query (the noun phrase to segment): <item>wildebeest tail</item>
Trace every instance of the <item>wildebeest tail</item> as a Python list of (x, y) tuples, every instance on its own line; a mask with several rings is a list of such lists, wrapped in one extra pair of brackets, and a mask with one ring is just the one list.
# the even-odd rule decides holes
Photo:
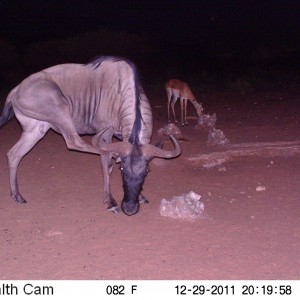
[(8, 96), (3, 109), (2, 114), (0, 117), (0, 128), (9, 120), (14, 116), (14, 113), (11, 101), (11, 95)]

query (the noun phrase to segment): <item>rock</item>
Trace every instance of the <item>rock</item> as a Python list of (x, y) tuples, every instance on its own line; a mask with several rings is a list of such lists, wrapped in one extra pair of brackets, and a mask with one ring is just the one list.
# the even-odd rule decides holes
[(215, 126), (217, 118), (216, 114), (215, 113), (212, 115), (207, 114), (203, 114), (199, 116), (198, 115), (197, 121), (199, 126), (203, 128), (211, 128)]
[(207, 143), (210, 145), (224, 145), (228, 143), (229, 141), (225, 136), (223, 132), (219, 129), (217, 129), (213, 127), (209, 130), (208, 139)]
[(172, 135), (176, 138), (180, 140), (184, 139), (182, 134), (181, 131), (178, 126), (177, 127), (174, 123), (170, 123), (168, 124), (162, 128), (161, 128), (157, 131), (158, 135), (162, 138), (165, 137), (170, 137), (168, 136)]
[(204, 204), (200, 200), (201, 196), (192, 191), (187, 194), (184, 194), (180, 196), (176, 196), (170, 201), (163, 199), (161, 200), (160, 209), (160, 213), (162, 216), (174, 218), (179, 219), (190, 220), (194, 220), (201, 216), (204, 211)]
[(266, 189), (266, 187), (264, 186), (257, 186), (256, 189), (256, 191), (265, 191)]

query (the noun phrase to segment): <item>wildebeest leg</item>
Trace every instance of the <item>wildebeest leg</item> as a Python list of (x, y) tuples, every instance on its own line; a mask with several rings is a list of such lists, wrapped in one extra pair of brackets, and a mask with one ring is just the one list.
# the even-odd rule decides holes
[(73, 120), (71, 116), (70, 108), (67, 101), (56, 83), (49, 80), (38, 80), (28, 88), (22, 91), (23, 95), (15, 101), (18, 109), (20, 111), (28, 117), (44, 121), (49, 123), (53, 129), (61, 133), (65, 139), (68, 149), (91, 153), (100, 154), (99, 150), (95, 147), (85, 142), (79, 135)]
[(113, 170), (112, 159), (111, 154), (106, 154), (108, 155), (101, 155), (102, 170), (103, 174), (104, 188), (103, 202), (107, 204), (107, 210), (110, 211), (117, 213), (119, 212), (119, 209), (117, 203), (113, 197), (112, 197), (110, 185), (110, 176)]
[[(112, 159), (113, 154), (109, 153), (105, 154), (101, 154), (101, 160), (104, 186), (103, 197), (103, 202), (107, 204), (107, 210), (113, 212), (117, 213), (120, 211), (118, 207), (117, 203), (113, 197), (112, 198), (110, 183), (110, 176), (113, 170)], [(108, 130), (103, 133), (99, 133), (93, 137), (92, 143), (95, 147), (99, 147), (100, 148), (107, 143), (111, 143), (112, 139), (112, 131)]]
[(12, 149), (11, 148), (7, 154), (9, 169), (10, 180), (11, 194), (12, 198), (18, 203), (25, 203), (27, 202), (20, 193), (18, 188), (17, 173), (18, 166), (20, 162), (24, 155), (30, 151), (34, 146), (45, 134), (49, 130), (50, 126), (48, 123), (32, 119), (22, 116), (17, 116), (23, 128), (23, 132), (19, 140)]
[(66, 142), (67, 147), (71, 150), (75, 150), (83, 152), (93, 153), (96, 154), (100, 154), (100, 152), (97, 148), (92, 145), (90, 145), (83, 140), (78, 134), (75, 127), (70, 121), (68, 125), (67, 126), (66, 122), (60, 130)]
[(57, 131), (62, 134), (65, 140), (68, 149), (73, 150), (78, 150), (76, 151), (91, 153), (96, 154), (100, 154), (100, 151), (94, 146), (86, 142), (80, 137), (68, 111), (57, 110), (55, 118), (54, 116), (52, 121), (51, 122), (51, 127), (56, 131)]

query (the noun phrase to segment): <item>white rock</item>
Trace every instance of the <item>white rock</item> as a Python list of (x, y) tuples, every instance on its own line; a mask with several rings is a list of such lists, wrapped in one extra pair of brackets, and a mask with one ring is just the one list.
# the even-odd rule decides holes
[(164, 199), (161, 200), (160, 209), (160, 214), (163, 216), (180, 219), (190, 220), (194, 220), (200, 216), (204, 211), (204, 204), (200, 200), (201, 196), (196, 193), (192, 191), (187, 194), (182, 195), (173, 197), (171, 201)]
[(265, 191), (266, 189), (266, 187), (264, 186), (257, 186), (256, 189), (256, 191)]

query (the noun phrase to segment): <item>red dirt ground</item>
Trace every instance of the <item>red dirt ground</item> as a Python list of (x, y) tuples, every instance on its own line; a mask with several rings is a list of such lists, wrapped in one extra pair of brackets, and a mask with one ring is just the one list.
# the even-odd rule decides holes
[[(144, 194), (151, 202), (142, 206), (139, 213), (131, 217), (107, 212), (101, 198), (102, 188), (102, 175), (99, 157), (83, 153), (68, 151), (61, 136), (51, 131), (46, 136), (22, 161), (19, 170), (20, 190), (29, 203), (22, 205), (15, 204), (10, 197), (6, 152), (18, 141), (21, 131), (15, 119), (0, 130), (0, 238), (1, 242), (0, 263), (0, 279), (220, 279), (300, 279), (300, 156), (282, 157), (256, 157), (236, 159), (220, 168), (207, 169), (189, 164), (187, 159), (196, 154), (214, 152), (215, 148), (206, 145), (207, 133), (194, 129), (195, 119), (190, 119), (190, 125), (181, 129), (186, 140), (181, 142), (183, 153), (179, 158), (166, 161), (154, 160), (144, 186)], [(300, 115), (296, 95), (284, 93), (247, 95), (211, 94), (202, 99), (207, 113), (218, 113), (217, 127), (222, 130), (232, 143), (286, 141), (299, 140)], [(176, 195), (187, 193), (192, 190), (201, 195), (205, 206), (205, 215), (195, 222), (182, 221), (159, 216), (159, 206), (162, 198), (170, 199)], [(149, 96), (153, 106), (155, 127), (153, 141), (158, 141), (157, 130), (166, 123), (166, 99), (163, 92), (157, 96)], [(112, 175), (112, 188), (114, 196), (119, 202), (122, 197), (122, 183), (117, 165)], [(255, 191), (258, 185), (267, 187), (265, 191)], [(165, 141), (165, 148), (173, 147), (170, 142)], [(191, 105), (189, 111), (192, 116)]]

